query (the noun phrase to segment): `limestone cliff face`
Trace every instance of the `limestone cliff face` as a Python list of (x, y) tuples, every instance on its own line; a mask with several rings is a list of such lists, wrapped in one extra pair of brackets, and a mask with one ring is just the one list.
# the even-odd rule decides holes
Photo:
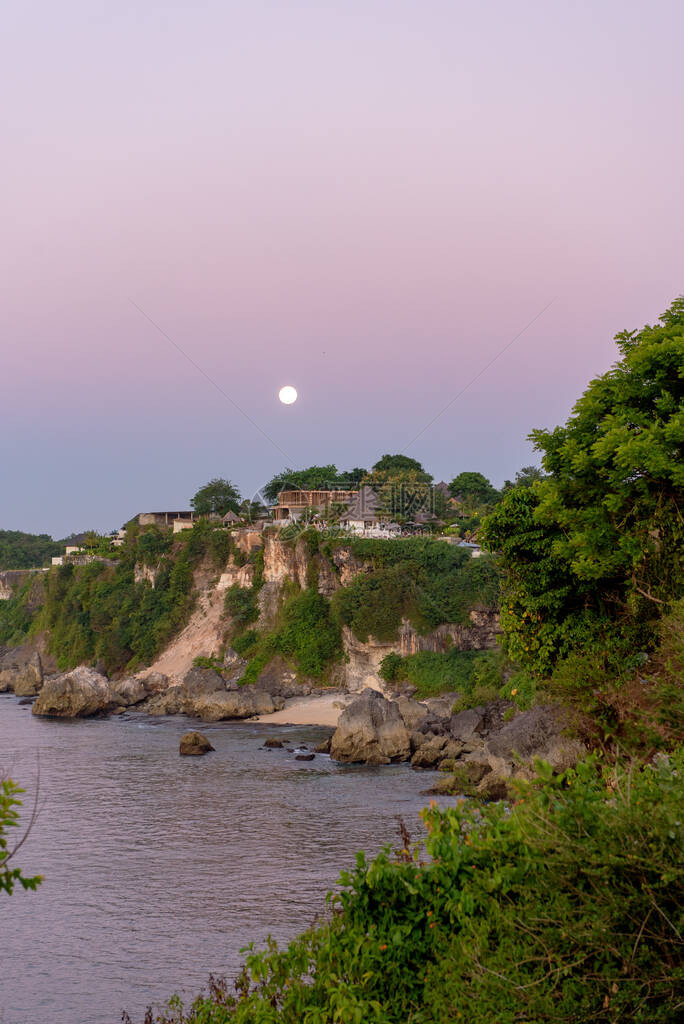
[(396, 641), (383, 642), (370, 637), (366, 643), (358, 640), (347, 626), (343, 630), (343, 643), (347, 660), (344, 668), (345, 686), (352, 691), (361, 690), (365, 687), (382, 689), (379, 672), (383, 658), (392, 652), (404, 657), (421, 651), (446, 652), (452, 645), (461, 650), (486, 650), (496, 647), (499, 630), (499, 616), (495, 610), (477, 610), (470, 613), (468, 624), (445, 624), (425, 635), (420, 635), (407, 620), (403, 620)]
[(33, 603), (32, 611), (39, 606), (42, 600), (44, 582), (43, 577), (45, 570), (19, 569), (21, 570), (5, 570), (0, 573), (0, 600), (8, 600), (16, 595), (19, 590), (29, 578), (34, 577), (34, 584), (31, 589), (30, 599)]

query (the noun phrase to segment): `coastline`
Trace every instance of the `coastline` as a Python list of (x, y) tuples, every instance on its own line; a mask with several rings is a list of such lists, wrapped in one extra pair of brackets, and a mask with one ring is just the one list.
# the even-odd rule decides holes
[(335, 729), (344, 708), (358, 695), (338, 693), (287, 698), (283, 710), (257, 716), (250, 720), (265, 724), (280, 725), (302, 725), (323, 726)]

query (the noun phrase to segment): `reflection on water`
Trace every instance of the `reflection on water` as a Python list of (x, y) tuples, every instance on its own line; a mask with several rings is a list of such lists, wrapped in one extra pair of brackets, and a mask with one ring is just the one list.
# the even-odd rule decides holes
[(146, 1003), (165, 999), (176, 990), (195, 995), (211, 972), (234, 974), (242, 961), (239, 950), (251, 941), (261, 945), (269, 932), (282, 942), (307, 926), (322, 909), (324, 896), (359, 848), (372, 853), (395, 838), (398, 814), (416, 834), (431, 774), (415, 773), (405, 765), (380, 768), (341, 766), (318, 754), (314, 762), (297, 762), (288, 750), (264, 750), (261, 743), (270, 734), (312, 747), (323, 735), (322, 729), (242, 723), (201, 726), (217, 751), (202, 758), (180, 758), (177, 742), (190, 723), (184, 717), (154, 718), (132, 713), (118, 718), (64, 722), (36, 718), (11, 695), (0, 696), (0, 766), (31, 791), (39, 764), (42, 811), (19, 861), (25, 873), (44, 873), (46, 880), (36, 893), (0, 894), (0, 931), (4, 958), (0, 975), (0, 1024), (115, 1024), (125, 1007), (137, 1021)]

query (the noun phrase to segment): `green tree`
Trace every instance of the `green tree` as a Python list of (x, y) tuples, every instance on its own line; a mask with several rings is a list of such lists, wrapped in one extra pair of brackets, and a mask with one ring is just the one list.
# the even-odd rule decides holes
[(453, 497), (462, 499), (466, 507), (477, 508), (494, 505), (499, 499), (500, 493), (483, 474), (476, 472), (461, 472), (449, 483), (449, 490)]
[(238, 512), (240, 501), (240, 493), (230, 480), (219, 478), (214, 478), (197, 491), (190, 503), (192, 507), (198, 515), (216, 515), (223, 516), (229, 511)]
[(521, 468), (516, 474), (514, 481), (506, 480), (502, 489), (504, 492), (515, 486), (532, 487), (535, 483), (544, 479), (546, 475), (541, 468), (533, 465), (529, 465)]
[(0, 570), (12, 569), (37, 568), (50, 563), (50, 558), (64, 553), (64, 541), (53, 541), (51, 537), (45, 534), (35, 535), (18, 531), (0, 530)]
[(372, 467), (371, 475), (402, 478), (406, 477), (426, 483), (430, 483), (433, 478), (423, 467), (419, 461), (403, 454), (385, 454)]
[(485, 525), (485, 542), (501, 551), (505, 582), (503, 622), (516, 656), (545, 671), (552, 659), (610, 629), (645, 644), (657, 620), (670, 603), (682, 596), (684, 581), (684, 299), (680, 298), (663, 314), (658, 325), (616, 335), (622, 358), (607, 372), (590, 383), (564, 427), (532, 432), (548, 476), (531, 489), (512, 488)]

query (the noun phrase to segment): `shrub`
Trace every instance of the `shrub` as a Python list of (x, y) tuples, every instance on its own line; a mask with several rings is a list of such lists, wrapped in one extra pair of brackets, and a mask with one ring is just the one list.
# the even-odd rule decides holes
[(370, 863), (359, 853), (355, 870), (341, 874), (342, 891), (329, 896), (334, 913), (281, 950), (271, 941), (264, 952), (251, 954), (233, 992), (219, 985), (213, 997), (200, 997), (186, 1014), (176, 999), (173, 1010), (156, 1021), (195, 1024), (319, 1024), (330, 1021), (383, 1024), (436, 1024), (467, 1019), (472, 1024), (591, 1022), (598, 1024), (675, 1024), (682, 993), (683, 871), (681, 861), (684, 756), (680, 753), (645, 767), (602, 771), (596, 757), (553, 779), (549, 766), (540, 766), (540, 779), (534, 784), (519, 784), (519, 799), (510, 810), (501, 804), (474, 807), (467, 802), (441, 812), (435, 806), (423, 814), (429, 832), (426, 863), (405, 845), (396, 858), (388, 848)]

